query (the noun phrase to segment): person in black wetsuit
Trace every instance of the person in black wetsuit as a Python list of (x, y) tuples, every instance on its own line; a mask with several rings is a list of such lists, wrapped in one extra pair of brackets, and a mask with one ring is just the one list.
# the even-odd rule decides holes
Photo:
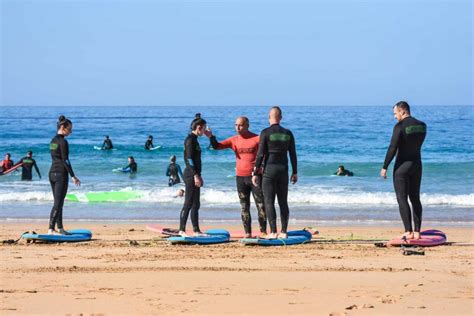
[(199, 227), (200, 190), (203, 185), (203, 180), (201, 176), (201, 148), (198, 141), (198, 136), (202, 136), (204, 134), (206, 127), (206, 122), (203, 118), (193, 119), (191, 129), (192, 127), (192, 132), (187, 136), (184, 142), (184, 158), (186, 166), (183, 174), (183, 178), (185, 183), (185, 198), (183, 207), (180, 214), (180, 222), (179, 233), (181, 236), (185, 236), (186, 223), (191, 210), (191, 218), (194, 234), (198, 236), (202, 234)]
[(35, 160), (32, 157), (33, 154), (32, 151), (28, 151), (26, 156), (21, 159), (17, 164), (22, 164), (22, 174), (21, 179), (31, 181), (32, 179), (32, 171), (33, 167), (34, 167), (39, 177), (39, 179), (41, 179), (41, 175), (38, 167)]
[(154, 148), (153, 143), (153, 136), (151, 135), (149, 135), (147, 140), (145, 144), (145, 150), (152, 150), (150, 149)]
[(124, 172), (129, 172), (130, 174), (134, 174), (138, 172), (137, 164), (135, 161), (133, 156), (129, 156), (128, 159), (128, 165), (121, 170)]
[[(294, 185), (298, 180), (297, 171), (297, 157), (294, 137), (291, 131), (280, 126), (280, 122), (282, 118), (282, 113), (280, 107), (273, 107), (269, 113), (269, 122), (271, 126), (263, 130), (260, 135), (259, 147), (252, 177), (252, 181), (254, 185), (258, 185), (258, 171), (263, 165), (264, 169), (262, 183), (262, 187), (264, 199), (264, 203), (271, 232), (267, 238), (287, 238), (287, 229), (289, 217), (289, 209), (287, 200), (288, 190), (288, 153), (289, 153), (292, 169), (291, 181)], [(277, 235), (275, 203), (275, 195), (277, 198), (280, 209), (281, 221), (281, 234)]]
[[(407, 102), (401, 101), (396, 104), (393, 108), (394, 115), (398, 122), (394, 127), (392, 136), (382, 169), (380, 173), (383, 178), (387, 179), (387, 168), (396, 154), (397, 156), (394, 168), (393, 177), (393, 181), (401, 217), (405, 228), (405, 233), (401, 236), (410, 239), (420, 239), (420, 232), (422, 220), (422, 205), (420, 199), (420, 190), (422, 174), (421, 148), (427, 133), (427, 127), (425, 123), (414, 118), (410, 113), (410, 108)], [(408, 197), (412, 205), (413, 215), (408, 202)], [(412, 224), (412, 217), (413, 217), (414, 230)]]
[(108, 135), (106, 135), (103, 143), (102, 148), (104, 150), (112, 150), (114, 148), (111, 140)]
[(354, 175), (353, 172), (350, 171), (345, 169), (346, 168), (342, 165), (341, 164), (338, 168), (338, 169), (334, 174), (334, 175), (341, 176), (352, 176)]
[(170, 157), (170, 164), (169, 164), (165, 175), (169, 177), (168, 182), (168, 184), (170, 187), (181, 182), (180, 177), (180, 175), (183, 179), (183, 175), (181, 169), (181, 168), (176, 162), (176, 156), (174, 155)]
[(48, 234), (56, 234), (55, 228), (56, 224), (60, 234), (68, 234), (68, 232), (64, 230), (62, 220), (64, 200), (68, 189), (68, 175), (70, 175), (74, 184), (79, 186), (81, 182), (74, 174), (69, 158), (69, 146), (65, 137), (69, 136), (72, 132), (72, 122), (63, 116), (60, 116), (57, 125), (57, 135), (51, 140), (50, 147), (52, 163), (49, 173), (49, 178), (54, 198), (54, 202), (50, 217)]

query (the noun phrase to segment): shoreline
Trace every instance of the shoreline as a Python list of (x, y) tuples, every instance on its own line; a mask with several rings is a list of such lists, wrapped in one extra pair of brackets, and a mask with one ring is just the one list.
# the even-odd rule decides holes
[[(284, 247), (246, 247), (235, 241), (224, 244), (204, 246), (174, 246), (139, 223), (90, 223), (66, 221), (66, 228), (87, 228), (93, 230), (93, 241), (65, 244), (27, 244), (23, 242), (11, 245), (1, 244), (0, 251), (3, 258), (0, 275), (2, 296), (1, 315), (52, 314), (121, 314), (130, 315), (145, 314), (174, 315), (178, 314), (209, 315), (231, 314), (236, 315), (262, 314), (269, 315), (305, 314), (328, 315), (421, 315), (472, 314), (473, 290), (472, 284), (474, 235), (471, 228), (445, 228), (450, 245), (425, 249), (425, 256), (403, 256), (398, 248), (378, 248), (373, 245), (375, 239), (388, 239), (399, 234), (402, 227), (357, 227), (351, 226), (317, 227), (320, 233), (311, 243)], [(15, 223), (2, 222), (0, 239), (10, 239), (25, 231), (25, 227), (45, 231), (47, 227), (41, 222)], [(242, 225), (226, 225), (226, 229), (240, 229)], [(289, 225), (292, 230), (301, 227)]]

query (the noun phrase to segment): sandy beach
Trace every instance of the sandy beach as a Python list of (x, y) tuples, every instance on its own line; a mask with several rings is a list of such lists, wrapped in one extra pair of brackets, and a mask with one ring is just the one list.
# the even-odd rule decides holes
[[(26, 244), (23, 240), (15, 245), (1, 245), (1, 315), (60, 314), (129, 315), (150, 314), (168, 315), (181, 314), (204, 315), (234, 314), (239, 315), (286, 315), (290, 314), (327, 315), (472, 315), (474, 302), (473, 283), (473, 232), (471, 228), (444, 228), (451, 245), (426, 249), (426, 256), (403, 256), (398, 248), (378, 248), (373, 245), (374, 239), (387, 239), (399, 233), (396, 227), (318, 227), (320, 234), (313, 242), (304, 245), (268, 248), (243, 246), (237, 242), (208, 246), (173, 246), (157, 234), (146, 230), (145, 224), (69, 223), (68, 228), (86, 227), (94, 231), (94, 239), (89, 242), (70, 244)], [(1, 239), (15, 238), (25, 230), (43, 231), (46, 223), (2, 223)]]

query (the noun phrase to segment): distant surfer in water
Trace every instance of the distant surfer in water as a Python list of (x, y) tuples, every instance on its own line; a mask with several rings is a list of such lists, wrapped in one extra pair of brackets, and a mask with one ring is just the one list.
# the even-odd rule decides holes
[(185, 183), (185, 197), (183, 207), (180, 214), (180, 221), (179, 234), (182, 236), (186, 236), (186, 223), (191, 211), (191, 219), (193, 227), (194, 235), (198, 236), (202, 235), (199, 225), (200, 192), (200, 189), (204, 184), (201, 174), (202, 167), (201, 162), (201, 148), (198, 141), (198, 137), (204, 135), (206, 127), (206, 121), (200, 117), (194, 119), (191, 125), (191, 131), (184, 141), (184, 158), (186, 166), (183, 174), (183, 178)]
[[(421, 148), (426, 137), (427, 127), (425, 123), (416, 119), (411, 116), (410, 107), (406, 101), (400, 101), (393, 108), (393, 112), (395, 117), (398, 122), (394, 127), (390, 143), (380, 175), (385, 179), (387, 178), (387, 169), (395, 155), (397, 155), (393, 173), (393, 182), (401, 217), (404, 225), (405, 231), (401, 238), (410, 239), (420, 239), (420, 232), (422, 220), (422, 205), (420, 199), (420, 192), (422, 173)], [(408, 198), (411, 200), (412, 211), (408, 202)], [(414, 224), (414, 229), (412, 225), (412, 217)]]
[(234, 151), (236, 159), (236, 185), (241, 207), (241, 217), (243, 224), (246, 238), (252, 237), (251, 225), (250, 202), (250, 196), (252, 193), (258, 212), (258, 219), (261, 235), (266, 237), (266, 216), (260, 180), (258, 186), (252, 185), (252, 171), (255, 164), (259, 143), (259, 136), (249, 131), (249, 121), (247, 117), (241, 116), (236, 119), (235, 124), (235, 130), (237, 135), (231, 137), (220, 142), (217, 141), (216, 136), (209, 131), (211, 145), (215, 149), (220, 150), (229, 148)]
[(133, 174), (137, 173), (138, 170), (137, 165), (133, 156), (129, 156), (128, 159), (128, 165), (122, 169), (123, 172), (127, 172), (131, 174)]
[(154, 148), (153, 143), (153, 136), (151, 135), (149, 135), (147, 140), (145, 144), (145, 150), (150, 150)]
[(16, 164), (22, 164), (22, 180), (31, 181), (32, 179), (32, 169), (35, 168), (35, 170), (38, 175), (39, 179), (41, 179), (41, 175), (38, 167), (36, 163), (35, 159), (33, 159), (33, 153), (32, 151), (28, 151), (25, 157), (24, 157)]
[(182, 173), (181, 168), (176, 162), (176, 156), (174, 155), (170, 157), (170, 163), (166, 171), (166, 176), (170, 177), (168, 178), (168, 184), (170, 187), (181, 182), (180, 177), (183, 178), (183, 174)]
[(78, 186), (81, 184), (80, 180), (74, 174), (69, 158), (69, 146), (67, 141), (65, 138), (71, 134), (73, 125), (71, 121), (65, 117), (61, 115), (58, 120), (57, 125), (57, 135), (51, 140), (50, 147), (52, 162), (49, 173), (49, 177), (54, 199), (54, 203), (51, 212), (50, 217), (48, 234), (59, 234), (55, 230), (56, 224), (60, 234), (66, 235), (69, 234), (63, 227), (63, 209), (64, 201), (68, 188), (68, 175), (70, 175), (74, 184)]
[(14, 162), (11, 159), (11, 155), (10, 153), (6, 153), (5, 158), (1, 163), (1, 173), (2, 173), (10, 169), (14, 166)]
[(104, 150), (112, 150), (114, 148), (111, 140), (108, 135), (106, 135), (102, 146), (101, 149)]
[(353, 172), (350, 171), (345, 169), (346, 168), (342, 165), (341, 164), (338, 168), (338, 169), (334, 174), (334, 175), (341, 176), (352, 176), (354, 175)]

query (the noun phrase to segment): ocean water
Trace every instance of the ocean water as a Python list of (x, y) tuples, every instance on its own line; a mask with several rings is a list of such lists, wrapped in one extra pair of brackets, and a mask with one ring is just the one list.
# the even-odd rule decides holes
[[(70, 185), (69, 193), (121, 191), (138, 191), (143, 195), (135, 200), (111, 203), (91, 203), (65, 202), (64, 219), (91, 220), (169, 222), (177, 221), (183, 200), (174, 196), (179, 187), (168, 188), (165, 173), (170, 155), (176, 155), (183, 170), (183, 142), (195, 113), (200, 111), (219, 140), (235, 135), (233, 124), (236, 117), (243, 114), (250, 118), (252, 132), (258, 133), (268, 125), (267, 115), (268, 107), (210, 106), (176, 107), (1, 107), (3, 115), (0, 119), (0, 155), (10, 151), (14, 162), (24, 156), (27, 150), (33, 150), (43, 177), (41, 181), (21, 182), (19, 173), (0, 177), (0, 220), (43, 220), (48, 218), (53, 199), (47, 176), (51, 161), (49, 150), (50, 139), (54, 136), (57, 117), (62, 113), (74, 122), (73, 134), (69, 137), (71, 165), (82, 182), (81, 188)], [(391, 178), (392, 163), (389, 169), (389, 179), (383, 180), (379, 175), (395, 122), (390, 106), (349, 106), (333, 107), (289, 106), (284, 108), (282, 125), (292, 130), (296, 139), (299, 169), (299, 183), (290, 186), (289, 198), (291, 223), (363, 224), (400, 223), (399, 215)], [(435, 225), (474, 225), (474, 166), (472, 129), (474, 120), (471, 106), (414, 106), (412, 115), (428, 124), (428, 134), (422, 151), (423, 163), (422, 200), (424, 208), (424, 223)], [(200, 141), (203, 151), (203, 176), (205, 184), (201, 194), (201, 219), (210, 222), (240, 222), (240, 212), (234, 178), (235, 157), (231, 150), (216, 151), (207, 149), (210, 140), (201, 136)], [(134, 155), (140, 172), (134, 177), (124, 174), (113, 173), (112, 169), (125, 166), (129, 155)], [(102, 144), (104, 136), (109, 134), (117, 150), (107, 152), (94, 150), (93, 146)], [(163, 146), (159, 150), (151, 152), (142, 150), (148, 134), (154, 135), (154, 144)], [(355, 177), (337, 177), (332, 175), (340, 164), (354, 172)], [(257, 216), (252, 205), (252, 215)]]

